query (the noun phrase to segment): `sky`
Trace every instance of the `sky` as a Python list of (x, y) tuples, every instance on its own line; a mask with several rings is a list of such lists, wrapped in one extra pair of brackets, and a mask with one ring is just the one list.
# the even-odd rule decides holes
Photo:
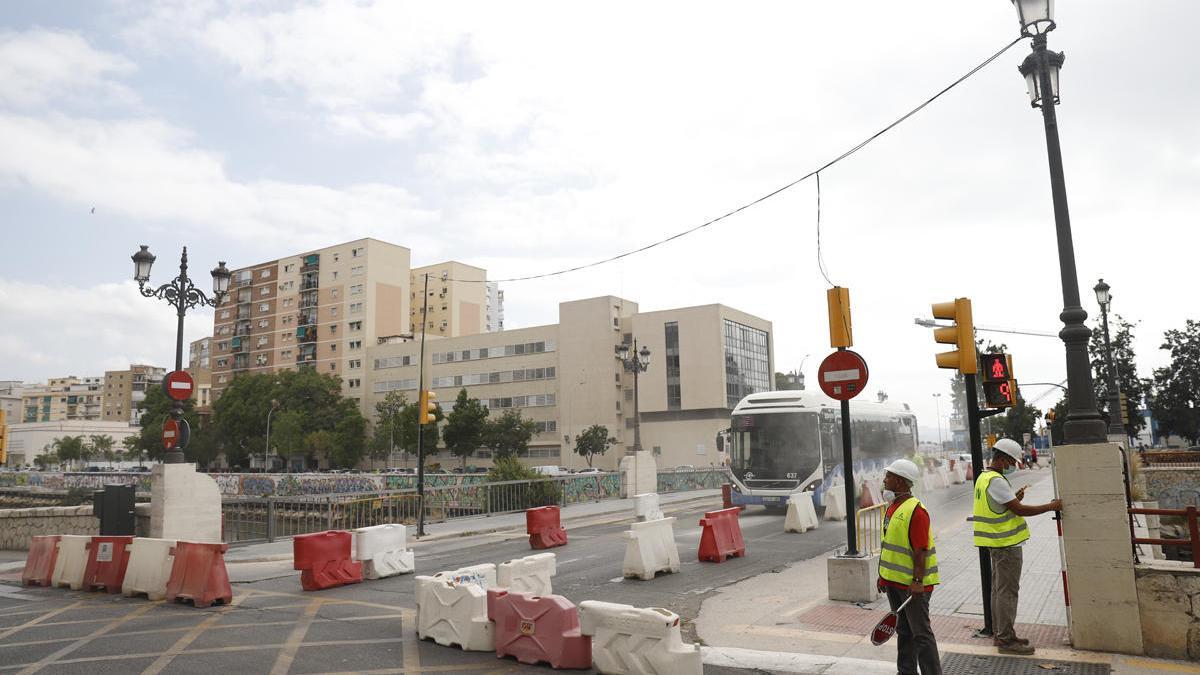
[[(218, 259), (234, 268), (368, 236), (408, 246), (415, 266), (453, 259), (486, 268), (494, 280), (565, 269), (629, 251), (700, 225), (793, 182), (884, 127), (1014, 40), (1020, 29), (1010, 1), (675, 3), (509, 3), (133, 1), (3, 4), (0, 14), (0, 380), (96, 375), (137, 362), (172, 364), (176, 320), (169, 305), (139, 296), (128, 257), (144, 243), (158, 256), (151, 284), (166, 283), (185, 244), (197, 283), (206, 289)], [(811, 387), (829, 346), (824, 292), (831, 283), (851, 289), (855, 347), (871, 367), (867, 389), (911, 405), (926, 429), (947, 412), (951, 371), (936, 369), (931, 331), (913, 324), (937, 302), (970, 297), (977, 325), (1056, 333), (1063, 303), (1041, 114), (1031, 107), (1017, 66), (1030, 50), (1026, 40), (860, 152), (822, 172), (820, 248), (829, 280), (818, 270), (817, 193), (811, 178), (691, 235), (616, 262), (542, 280), (503, 283), (507, 328), (555, 323), (559, 301), (613, 294), (636, 301), (644, 311), (722, 302), (773, 322), (776, 370), (804, 370)], [(1161, 334), (1200, 316), (1194, 293), (1200, 205), (1200, 59), (1194, 43), (1200, 3), (1059, 0), (1050, 48), (1066, 52), (1058, 110), (1081, 296), (1092, 326), (1099, 313), (1091, 288), (1101, 276), (1112, 286), (1114, 312), (1135, 323), (1140, 375), (1167, 364)], [(1008, 345), (1021, 382), (1064, 381), (1064, 348), (1056, 338), (981, 332), (979, 336)], [(212, 311), (192, 310), (184, 339), (211, 334)], [(1035, 401), (1048, 388), (1026, 385), (1022, 393)]]

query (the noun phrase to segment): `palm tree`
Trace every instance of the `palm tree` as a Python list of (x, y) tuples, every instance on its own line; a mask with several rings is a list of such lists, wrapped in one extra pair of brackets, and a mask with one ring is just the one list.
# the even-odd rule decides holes
[(113, 463), (116, 457), (114, 450), (115, 441), (111, 436), (105, 435), (92, 435), (90, 437), (92, 450), (102, 456), (109, 464), (109, 469), (113, 468)]
[(84, 458), (87, 450), (82, 436), (64, 436), (66, 437), (55, 438), (52, 445), (60, 462), (64, 463), (69, 467), (71, 463), (80, 459)]

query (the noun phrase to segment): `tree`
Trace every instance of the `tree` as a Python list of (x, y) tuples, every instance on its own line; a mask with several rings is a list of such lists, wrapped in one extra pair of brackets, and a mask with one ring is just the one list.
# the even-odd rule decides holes
[[(165, 452), (162, 442), (162, 425), (170, 415), (175, 405), (175, 401), (169, 399), (160, 387), (147, 387), (145, 399), (138, 403), (138, 407), (141, 412), (140, 421), (140, 433), (137, 447), (153, 460), (160, 459)], [(189, 399), (182, 402), (183, 419), (187, 421), (193, 438), (199, 430), (202, 421), (195, 410), (193, 401)]]
[(90, 435), (90, 444), (93, 451), (102, 456), (108, 462), (111, 468), (116, 458), (116, 454), (114, 450), (115, 441), (111, 436), (105, 435)]
[(140, 437), (135, 435), (125, 437), (122, 441), (122, 444), (125, 449), (126, 456), (132, 461), (136, 459), (140, 465), (143, 460), (145, 453), (139, 446), (140, 441)]
[[(1135, 360), (1133, 328), (1137, 325), (1124, 320), (1120, 315), (1114, 314), (1110, 334), (1113, 367), (1119, 391), (1126, 395), (1127, 405), (1125, 430), (1127, 435), (1135, 437), (1145, 422), (1138, 413), (1140, 403), (1150, 389), (1151, 381), (1138, 378)], [(1093, 327), (1089, 349), (1094, 377), (1093, 381), (1098, 408), (1107, 415), (1111, 415), (1112, 411), (1107, 410), (1112, 401), (1108, 391), (1109, 371), (1102, 326)]]
[(85, 451), (85, 444), (82, 436), (66, 436), (53, 439), (51, 445), (59, 462), (68, 466), (73, 462), (77, 461), (84, 457)]
[(1065, 443), (1065, 428), (1064, 426), (1068, 412), (1068, 399), (1065, 394), (1055, 405), (1052, 410), (1055, 416), (1053, 420), (1048, 423), (1051, 435), (1051, 440), (1054, 445), (1061, 445)]
[(51, 465), (56, 464), (60, 461), (56, 453), (51, 444), (47, 444), (42, 449), (40, 454), (33, 458), (33, 462), (40, 470), (45, 470)]
[(586, 459), (588, 467), (592, 466), (594, 456), (604, 454), (608, 448), (618, 443), (617, 438), (609, 436), (607, 428), (602, 425), (594, 424), (575, 437), (575, 452)]
[(1160, 432), (1164, 436), (1173, 434), (1189, 440), (1191, 444), (1200, 443), (1200, 321), (1188, 319), (1183, 330), (1169, 330), (1164, 333), (1164, 341), (1160, 348), (1170, 352), (1171, 362), (1169, 366), (1155, 370), (1154, 375), (1155, 396), (1152, 405), (1152, 413), (1158, 423)]
[(476, 398), (469, 397), (467, 391), (464, 387), (458, 394), (453, 408), (447, 417), (447, 423), (442, 434), (447, 449), (454, 455), (460, 458), (462, 466), (465, 470), (467, 458), (480, 447), (484, 445), (484, 433), (487, 425), (489, 410)]
[[(419, 410), (419, 403), (415, 401), (410, 403), (405, 403), (400, 411), (396, 424), (397, 442), (405, 452), (415, 456), (417, 452), (417, 437)], [(444, 415), (440, 407), (433, 407), (432, 412), (435, 422), (421, 426), (423, 448), (427, 455), (435, 452), (440, 439), (439, 423), (444, 419)]]
[(484, 433), (484, 445), (491, 450), (494, 458), (514, 457), (528, 451), (528, 444), (536, 429), (536, 423), (532, 420), (523, 418), (519, 409), (508, 409), (497, 418), (486, 421)]
[(391, 391), (386, 394), (383, 400), (375, 404), (376, 419), (372, 438), (370, 455), (372, 459), (379, 459), (390, 458), (396, 447), (396, 443), (399, 437), (399, 417), (406, 404), (406, 398), (401, 392)]

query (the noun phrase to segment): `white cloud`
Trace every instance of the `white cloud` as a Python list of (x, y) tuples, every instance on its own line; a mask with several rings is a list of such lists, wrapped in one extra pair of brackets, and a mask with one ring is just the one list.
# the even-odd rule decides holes
[(52, 100), (61, 99), (76, 103), (85, 102), (92, 106), (104, 102), (133, 103), (138, 97), (127, 87), (112, 80), (112, 76), (125, 75), (137, 70), (134, 63), (122, 56), (94, 49), (83, 37), (75, 33), (37, 29), (26, 32), (0, 31), (0, 83), (0, 103), (18, 108), (30, 108), (43, 105)]

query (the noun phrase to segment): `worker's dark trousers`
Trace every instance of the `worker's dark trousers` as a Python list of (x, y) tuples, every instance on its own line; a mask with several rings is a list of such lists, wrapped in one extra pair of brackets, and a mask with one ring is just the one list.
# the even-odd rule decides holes
[(1017, 637), (1014, 626), (1018, 605), (1019, 584), (1023, 560), (1022, 546), (1011, 546), (990, 549), (991, 570), (991, 604), (994, 638), (1002, 642), (1009, 642)]
[[(938, 649), (930, 620), (929, 605), (931, 592), (915, 595), (898, 617), (897, 626), (897, 670), (900, 675), (918, 675), (918, 664), (920, 675), (941, 675), (942, 671)], [(890, 586), (885, 586), (890, 606), (893, 611), (910, 596), (908, 590)]]

